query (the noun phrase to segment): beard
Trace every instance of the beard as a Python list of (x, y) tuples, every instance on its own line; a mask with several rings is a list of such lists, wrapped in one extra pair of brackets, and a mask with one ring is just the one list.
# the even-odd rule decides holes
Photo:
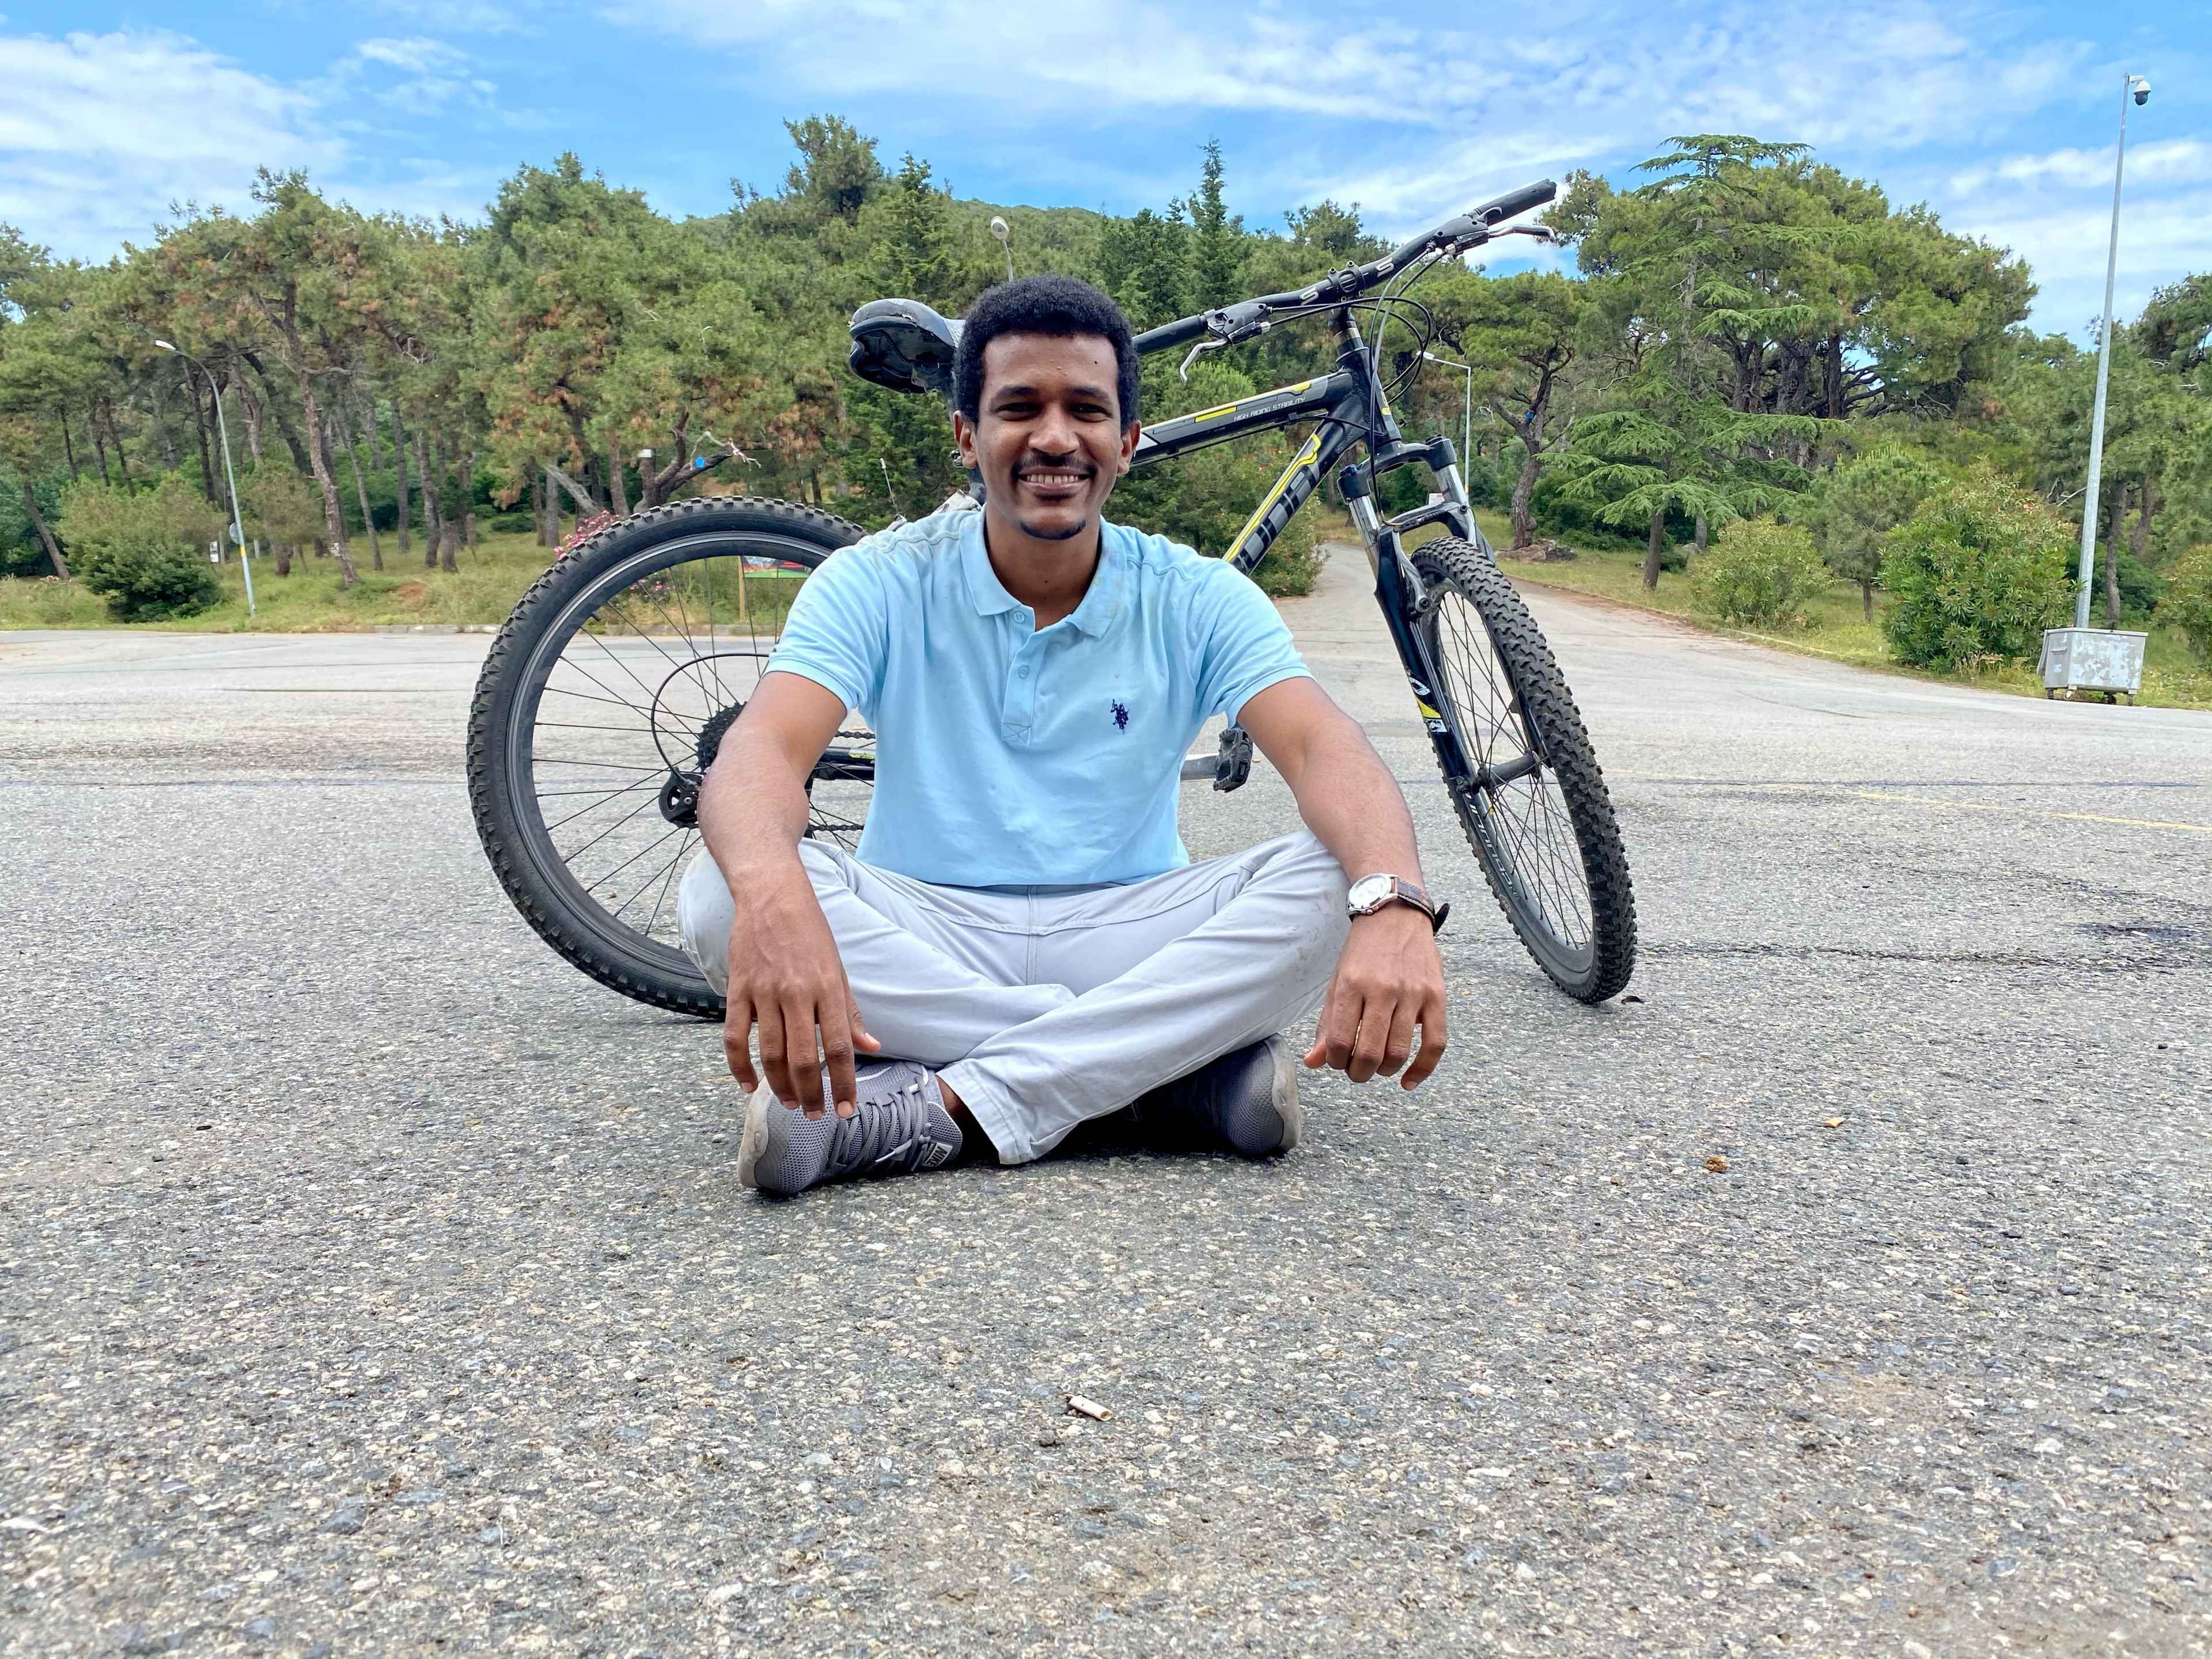
[(1081, 534), (1095, 520), (1087, 516), (1076, 524), (1062, 528), (1049, 528), (1041, 527), (1017, 520), (1016, 523), (1024, 534), (1040, 541), (1054, 542), (1072, 539)]

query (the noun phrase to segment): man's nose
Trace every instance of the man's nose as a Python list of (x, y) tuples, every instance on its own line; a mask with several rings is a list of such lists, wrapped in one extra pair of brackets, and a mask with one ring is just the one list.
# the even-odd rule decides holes
[(1059, 459), (1068, 455), (1080, 446), (1074, 423), (1065, 410), (1056, 405), (1048, 405), (1042, 411), (1030, 435), (1031, 445), (1046, 455)]

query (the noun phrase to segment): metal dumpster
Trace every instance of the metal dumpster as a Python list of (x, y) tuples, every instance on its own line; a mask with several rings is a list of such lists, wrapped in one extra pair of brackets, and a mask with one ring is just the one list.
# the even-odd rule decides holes
[(2109, 702), (2118, 694), (2125, 694), (2131, 702), (2140, 688), (2147, 633), (2071, 627), (2046, 629), (2042, 635), (2041, 676), (2048, 697), (2056, 697), (2060, 690), (2102, 693)]

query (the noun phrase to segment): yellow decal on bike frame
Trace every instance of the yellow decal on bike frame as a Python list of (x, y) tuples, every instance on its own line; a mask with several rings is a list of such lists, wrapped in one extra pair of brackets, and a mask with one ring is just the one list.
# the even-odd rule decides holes
[(1317, 463), (1320, 447), (1320, 432), (1317, 428), (1263, 498), (1229, 545), (1231, 556), (1241, 551), (1245, 544), (1259, 527), (1267, 514), (1281, 497), (1293, 479), (1303, 469)]
[(1314, 383), (1310, 380), (1292, 386), (1276, 389), (1253, 398), (1194, 412), (1188, 417), (1195, 424), (1233, 415), (1270, 398), (1286, 393), (1294, 395), (1303, 393)]

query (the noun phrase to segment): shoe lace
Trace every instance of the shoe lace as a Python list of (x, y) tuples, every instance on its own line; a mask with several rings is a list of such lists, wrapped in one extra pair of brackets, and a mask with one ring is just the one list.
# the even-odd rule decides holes
[(875, 1163), (919, 1135), (927, 1122), (927, 1108), (920, 1079), (875, 1091), (858, 1091), (855, 1112), (850, 1118), (839, 1120), (832, 1136), (832, 1161), (840, 1166), (850, 1168)]

